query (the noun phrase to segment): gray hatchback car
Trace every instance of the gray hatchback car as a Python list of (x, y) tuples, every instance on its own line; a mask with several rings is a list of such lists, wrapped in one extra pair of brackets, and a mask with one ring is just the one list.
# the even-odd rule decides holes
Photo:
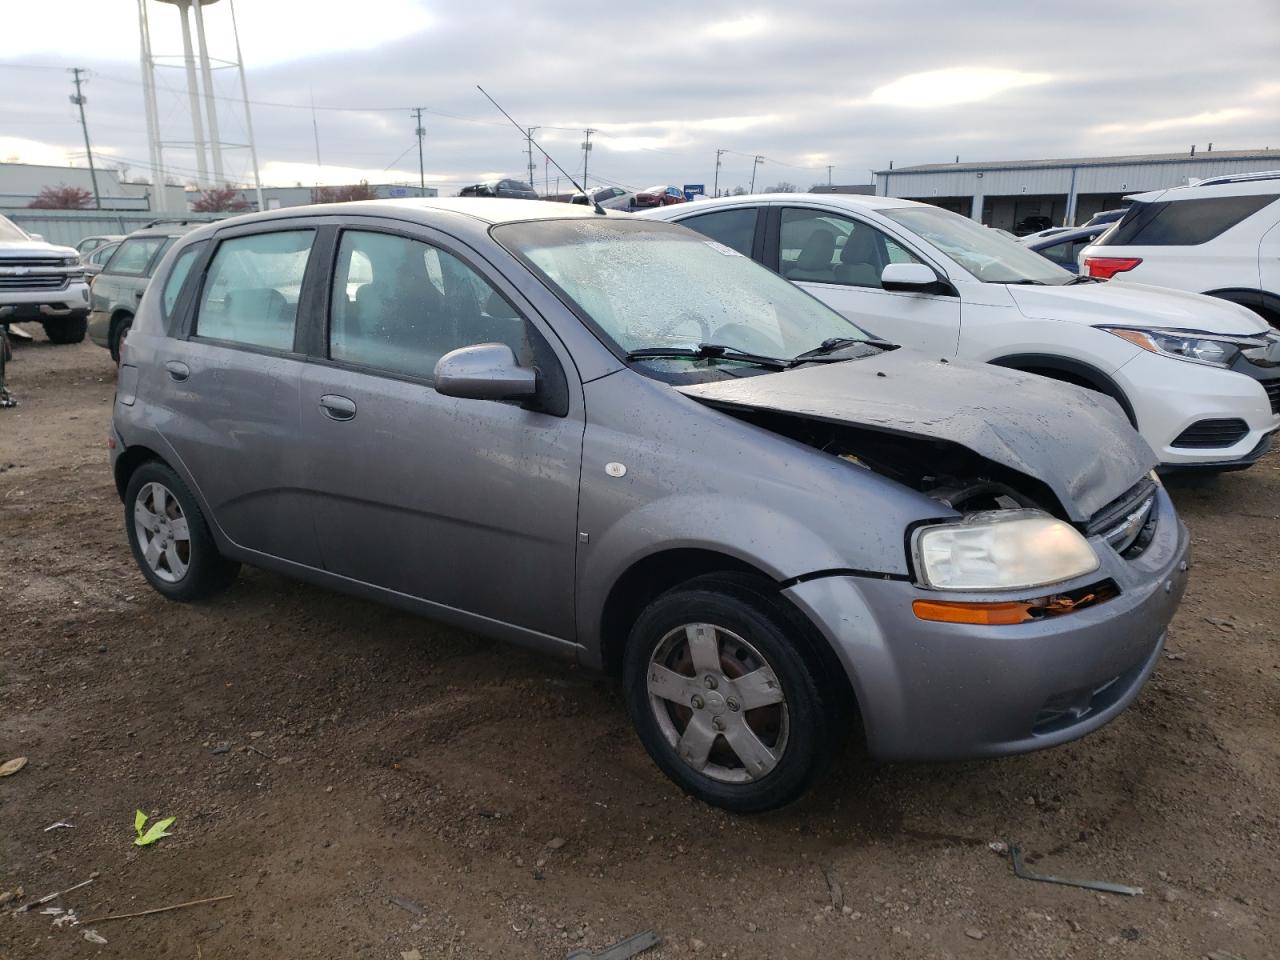
[(996, 756), (1061, 744), (1103, 726), (1132, 702), (1153, 669), (1186, 582), (1188, 536), (1152, 469), (1156, 459), (1109, 398), (1031, 375), (927, 358), (873, 339), (812, 297), (727, 247), (681, 227), (571, 205), (509, 200), (423, 199), (289, 208), (227, 220), (182, 236), (162, 258), (122, 352), (110, 448), (129, 541), (143, 574), (164, 597), (192, 601), (229, 585), (243, 562), (388, 603), (615, 673), (642, 742), (661, 769), (693, 796), (739, 812), (766, 810), (797, 797), (832, 758), (851, 726), (875, 756), (904, 760)]

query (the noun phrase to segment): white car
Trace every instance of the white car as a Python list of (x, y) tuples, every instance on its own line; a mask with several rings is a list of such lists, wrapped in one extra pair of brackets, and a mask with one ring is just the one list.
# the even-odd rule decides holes
[[(635, 204), (635, 193), (616, 186), (604, 186), (590, 189), (591, 199), (606, 209), (628, 210)], [(585, 205), (589, 202), (586, 194), (580, 193), (575, 193), (571, 199), (571, 203)]]
[(1254, 312), (1224, 300), (1137, 284), (1104, 283), (1077, 277), (1016, 242), (969, 219), (934, 206), (901, 199), (857, 195), (781, 194), (723, 198), (646, 212), (645, 216), (679, 222), (710, 237), (724, 253), (748, 256), (777, 271), (878, 336), (944, 358), (960, 357), (1032, 372), (1100, 391), (1114, 398), (1166, 466), (1224, 470), (1248, 467), (1265, 452), (1280, 424), (1280, 340)]
[(1123, 279), (1204, 293), (1247, 306), (1280, 330), (1280, 171), (1206, 179), (1196, 184), (1131, 196), (1133, 203), (1117, 225), (1080, 253), (1083, 274), (1101, 279)]

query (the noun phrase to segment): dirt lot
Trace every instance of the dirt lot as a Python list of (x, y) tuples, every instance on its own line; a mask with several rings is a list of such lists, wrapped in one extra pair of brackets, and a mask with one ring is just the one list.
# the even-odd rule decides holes
[[(1250, 960), (1280, 955), (1280, 632), (1277, 628), (1280, 455), (1241, 475), (1169, 484), (1196, 541), (1192, 585), (1158, 672), (1135, 706), (1102, 733), (1057, 751), (996, 762), (922, 766), (872, 765), (853, 752), (807, 801), (764, 818), (734, 818), (684, 798), (656, 771), (628, 727), (616, 685), (571, 666), (251, 569), (228, 594), (204, 606), (170, 605), (146, 586), (129, 556), (105, 451), (114, 370), (101, 348), (19, 346), (10, 378), (23, 406), (0, 414), (0, 761), (27, 755), (28, 767), (0, 782), (0, 894), (22, 885), (28, 900), (97, 877), (59, 902), (83, 919), (233, 893), (232, 900), (147, 917), (91, 924), (109, 943), (97, 946), (40, 912), (0, 917), (0, 957), (360, 958), (550, 958), (654, 927), (666, 942), (647, 957), (1193, 957), (1220, 951)], [(1040, 872), (1141, 885), (1146, 895), (1130, 898), (1019, 880), (990, 841), (1020, 841)], [(171, 836), (146, 849), (132, 845), (134, 808), (177, 819)]]

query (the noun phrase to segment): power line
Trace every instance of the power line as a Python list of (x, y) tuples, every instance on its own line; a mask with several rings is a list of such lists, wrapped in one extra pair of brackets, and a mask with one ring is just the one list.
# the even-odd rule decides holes
[(101, 210), (101, 203), (99, 187), (91, 147), (84, 107), (86, 99), (81, 92), (81, 74), (86, 72), (82, 67), (71, 68), (76, 92), (70, 99), (78, 108), (84, 139), (93, 188), (96, 208)]

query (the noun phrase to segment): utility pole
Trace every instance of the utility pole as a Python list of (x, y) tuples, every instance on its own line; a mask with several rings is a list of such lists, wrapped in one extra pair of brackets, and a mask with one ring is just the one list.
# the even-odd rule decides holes
[(827, 165), (828, 175), (828, 186), (831, 187), (832, 185), (832, 173), (833, 165)]
[(423, 142), (425, 134), (425, 129), (422, 123), (422, 108), (418, 107), (414, 109), (413, 113), (416, 118), (416, 125), (415, 132), (418, 142), (420, 182), (420, 196), (425, 197), (425, 182), (424, 163)]
[(533, 160), (532, 151), (533, 142), (532, 137), (533, 132), (540, 128), (537, 126), (527, 127), (526, 136), (527, 163), (529, 174), (529, 181), (530, 187), (535, 187), (536, 167)]
[(584, 192), (588, 190), (589, 186), (588, 181), (588, 169), (589, 155), (592, 148), (590, 141), (591, 134), (598, 131), (588, 127), (585, 131), (585, 139), (582, 145), (584, 155), (583, 188)]
[(723, 149), (716, 149), (716, 155), (713, 192), (713, 197), (718, 197), (718, 177), (721, 167), (721, 157), (727, 151)]
[(81, 92), (81, 74), (87, 72), (82, 68), (72, 68), (76, 93), (70, 97), (70, 101), (78, 107), (84, 138), (94, 194), (96, 209), (101, 209), (101, 201), (99, 189), (84, 109), (85, 99)]
[(757, 166), (764, 164), (764, 158), (760, 155), (754, 155), (751, 182), (749, 193), (754, 193), (754, 186), (756, 175)]

